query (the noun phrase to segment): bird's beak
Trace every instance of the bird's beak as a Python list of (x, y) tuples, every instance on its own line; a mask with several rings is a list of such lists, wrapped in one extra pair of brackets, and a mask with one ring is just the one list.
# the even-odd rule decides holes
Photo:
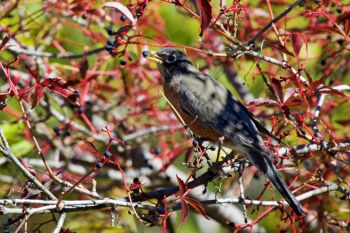
[(149, 51), (148, 54), (148, 56), (146, 58), (153, 61), (157, 63), (162, 63), (162, 59), (161, 58), (157, 53), (153, 51)]

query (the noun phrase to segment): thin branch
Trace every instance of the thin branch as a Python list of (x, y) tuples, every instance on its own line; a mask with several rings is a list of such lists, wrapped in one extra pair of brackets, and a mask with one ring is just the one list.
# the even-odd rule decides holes
[[(77, 200), (61, 201), (59, 210), (56, 207), (57, 201), (34, 199), (0, 199), (0, 210), (2, 214), (23, 214), (23, 208), (13, 208), (5, 207), (5, 205), (45, 205), (40, 207), (26, 209), (29, 215), (47, 213), (62, 212), (60, 211), (69, 212), (85, 211), (110, 207), (120, 206), (121, 207), (131, 207), (133, 204), (135, 209), (142, 209), (161, 213), (165, 210), (161, 207), (158, 207), (147, 205), (131, 203), (125, 198), (112, 199), (104, 198), (105, 199), (87, 200)], [(345, 190), (333, 182), (332, 184), (314, 189), (296, 197), (299, 202), (321, 194), (337, 190), (349, 194), (349, 190)], [(229, 204), (242, 203), (241, 198), (221, 198), (201, 201), (202, 205)], [(244, 199), (244, 204), (248, 205), (265, 206), (273, 206), (288, 205), (287, 201), (265, 201)], [(171, 209), (175, 211), (181, 209), (181, 205), (176, 205)]]
[(1, 126), (0, 129), (0, 137), (3, 143), (2, 147), (0, 147), (0, 152), (5, 156), (11, 160), (27, 178), (33, 182), (38, 188), (46, 194), (49, 198), (53, 200), (57, 200), (57, 198), (33, 175), (29, 172), (26, 168), (17, 158), (12, 152), (10, 148), (6, 138), (3, 132)]
[(278, 22), (279, 20), (285, 16), (292, 10), (301, 3), (304, 1), (302, 0), (298, 0), (295, 2), (290, 6), (286, 9), (279, 15), (273, 19), (261, 29), (259, 31), (256, 35), (247, 42), (248, 45), (250, 45), (254, 44), (255, 40), (259, 37), (274, 24)]
[(23, 214), (23, 208), (12, 208), (4, 207), (6, 205), (18, 205), (22, 204), (29, 205), (43, 205), (45, 206), (34, 208), (28, 208), (27, 211), (30, 215), (35, 214), (43, 213), (64, 212), (75, 212), (84, 211), (109, 207), (113, 207), (117, 206), (122, 207), (129, 207), (130, 209), (133, 204), (135, 209), (141, 209), (158, 212), (162, 213), (163, 208), (156, 207), (149, 205), (131, 203), (125, 198), (121, 198), (115, 199), (103, 198), (105, 199), (85, 200), (75, 200), (71, 201), (64, 200), (59, 203), (59, 209), (56, 208), (57, 201), (46, 200), (34, 199), (0, 199), (0, 203), (3, 207), (0, 207), (0, 212), (3, 214)]
[(66, 212), (63, 212), (60, 216), (59, 221), (57, 223), (56, 227), (53, 232), (54, 233), (60, 233), (63, 226), (66, 215)]
[(13, 43), (16, 44), (12, 46), (7, 48), (9, 51), (18, 55), (25, 55), (37, 57), (57, 58), (58, 59), (78, 59), (83, 57), (84, 56), (88, 56), (99, 53), (100, 52), (105, 50), (105, 46), (101, 47), (79, 54), (57, 54), (46, 52), (39, 51), (31, 49), (26, 48), (21, 45), (16, 41), (12, 38), (9, 42), (9, 44)]
[(292, 154), (302, 155), (308, 153), (312, 152), (319, 151), (322, 149), (325, 149), (329, 151), (336, 152), (341, 152), (350, 153), (350, 142), (343, 142), (335, 144), (336, 143), (330, 142), (324, 142), (322, 146), (319, 144), (303, 144), (291, 147), (292, 148), (284, 147), (283, 147), (278, 150), (278, 154), (282, 156), (286, 156)]
[(322, 138), (322, 135), (321, 135), (317, 126), (317, 124), (321, 110), (323, 104), (326, 96), (326, 94), (322, 93), (324, 94), (321, 94), (318, 100), (318, 102), (314, 113), (314, 117), (311, 122), (311, 127), (313, 131), (315, 136), (319, 138)]

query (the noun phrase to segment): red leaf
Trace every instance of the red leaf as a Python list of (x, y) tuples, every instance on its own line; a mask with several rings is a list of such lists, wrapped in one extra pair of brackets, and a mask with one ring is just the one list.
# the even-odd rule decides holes
[(2, 41), (0, 45), (0, 52), (2, 50), (9, 40), (10, 38), (7, 34), (4, 39)]
[(285, 102), (281, 105), (284, 106), (299, 105), (303, 102), (299, 99), (294, 99), (296, 100), (288, 101)]
[(142, 188), (142, 184), (139, 182), (135, 182), (137, 183), (132, 183), (130, 186), (130, 190), (140, 190), (138, 189)]
[(182, 225), (186, 220), (188, 216), (189, 210), (188, 206), (185, 201), (181, 201), (181, 214), (179, 224)]
[(84, 142), (88, 145), (90, 146), (88, 147), (83, 147), (85, 148), (91, 153), (95, 155), (99, 156), (99, 153), (95, 145), (91, 142), (87, 140), (83, 139)]
[[(29, 97), (30, 92), (30, 88), (28, 86), (27, 88), (23, 88), (17, 89), (18, 93), (18, 96), (22, 99), (26, 101), (28, 104), (30, 101), (30, 95)], [(13, 93), (10, 93), (10, 95), (13, 95)]]
[(292, 33), (291, 40), (292, 38), (292, 44), (294, 51), (296, 55), (299, 55), (301, 49), (303, 44), (303, 41), (300, 34), (298, 33)]
[(34, 79), (36, 83), (39, 83), (40, 78), (39, 77), (36, 72), (27, 65), (25, 66), (28, 71), (30, 74)]
[(86, 74), (87, 71), (89, 67), (87, 58), (86, 53), (82, 58), (79, 66), (80, 76), (81, 78), (85, 78)]
[(342, 91), (330, 88), (322, 87), (324, 88), (319, 89), (319, 93), (334, 95), (344, 96), (348, 96)]
[(333, 33), (339, 33), (339, 31), (332, 27), (325, 25), (318, 25), (318, 26), (313, 28), (316, 30), (319, 30), (328, 32)]
[(11, 80), (14, 86), (15, 84), (15, 86), (19, 83), (20, 79), (20, 76), (16, 74), (17, 75), (14, 75), (11, 79)]
[(342, 15), (338, 16), (337, 21), (339, 23), (345, 21), (349, 21), (350, 19), (350, 12), (344, 12)]
[(205, 217), (207, 219), (209, 219), (209, 217), (208, 217), (202, 204), (198, 201), (194, 199), (188, 197), (184, 197), (183, 200), (190, 205), (199, 213)]
[(32, 109), (34, 108), (43, 96), (44, 95), (43, 88), (41, 85), (36, 85), (35, 88), (32, 100)]
[(42, 85), (44, 87), (49, 87), (53, 85), (63, 87), (65, 86), (65, 82), (58, 78), (49, 78), (44, 80), (39, 84)]
[(251, 106), (255, 106), (270, 105), (278, 105), (278, 103), (274, 100), (266, 98), (259, 98), (253, 101), (249, 102), (248, 107), (249, 109)]
[(212, 9), (210, 4), (210, 0), (197, 0), (199, 10), (200, 14), (200, 34), (198, 35), (202, 36), (204, 32), (208, 27), (211, 21), (212, 17)]
[(274, 90), (275, 94), (278, 99), (280, 103), (283, 102), (283, 91), (282, 91), (283, 89), (279, 80), (275, 78), (272, 78), (271, 83), (272, 89)]
[(294, 54), (290, 51), (284, 46), (282, 46), (278, 43), (272, 43), (271, 46), (276, 49), (278, 50), (282, 50), (280, 51), (288, 55), (295, 57), (295, 54)]
[(57, 78), (48, 78), (50, 79), (46, 79), (39, 84), (43, 86), (44, 87), (46, 87), (58, 94), (64, 97), (69, 97), (72, 93), (71, 91), (67, 89), (65, 84), (61, 79)]
[(182, 181), (176, 174), (176, 176), (179, 186), (179, 190), (180, 194), (184, 194), (186, 192), (187, 188), (184, 182), (183, 183), (183, 179)]
[(136, 23), (136, 19), (135, 19), (130, 11), (127, 7), (120, 3), (116, 2), (107, 2), (103, 5), (106, 7), (111, 7), (117, 10), (123, 14), (131, 21), (132, 25), (135, 25)]
[(344, 12), (343, 14), (338, 17), (337, 22), (339, 23), (343, 22), (344, 26), (344, 30), (345, 34), (348, 34), (350, 29), (350, 12)]

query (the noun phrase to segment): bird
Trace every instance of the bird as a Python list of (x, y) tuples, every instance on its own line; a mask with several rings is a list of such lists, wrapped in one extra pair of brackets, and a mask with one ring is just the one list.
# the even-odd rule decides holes
[(156, 51), (143, 51), (142, 55), (150, 60), (155, 61), (162, 78), (162, 82), (164, 94), (178, 116), (191, 130), (195, 135), (211, 141), (218, 141), (223, 138), (226, 144), (230, 146), (234, 152), (245, 156), (251, 164), (255, 165), (259, 171), (265, 175), (272, 183), (285, 199), (296, 215), (301, 216), (304, 214), (304, 210), (283, 179), (271, 159), (275, 155), (266, 146), (259, 132), (261, 132), (265, 134), (269, 132), (240, 101), (239, 101), (220, 83), (208, 75), (197, 69), (183, 52), (174, 48), (162, 48)]

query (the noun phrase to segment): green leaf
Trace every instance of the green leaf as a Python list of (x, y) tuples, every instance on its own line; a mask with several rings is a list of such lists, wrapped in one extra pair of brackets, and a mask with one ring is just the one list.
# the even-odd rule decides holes
[[(165, 32), (173, 42), (180, 44), (187, 45), (192, 45), (197, 41), (200, 27), (199, 26), (199, 21), (190, 17), (190, 16), (181, 12), (175, 7), (171, 5), (167, 4), (160, 7), (158, 11), (160, 15), (165, 21)], [(187, 26), (181, 26), (185, 24)]]
[(17, 142), (22, 139), (23, 139), (24, 125), (23, 121), (18, 123), (14, 124), (4, 124), (0, 125), (0, 126), (2, 129), (6, 138), (10, 145), (11, 144)]
[(18, 157), (28, 154), (33, 148), (33, 144), (26, 140), (22, 140), (22, 141), (16, 143), (12, 145), (10, 145), (12, 151), (14, 155), (16, 155)]

